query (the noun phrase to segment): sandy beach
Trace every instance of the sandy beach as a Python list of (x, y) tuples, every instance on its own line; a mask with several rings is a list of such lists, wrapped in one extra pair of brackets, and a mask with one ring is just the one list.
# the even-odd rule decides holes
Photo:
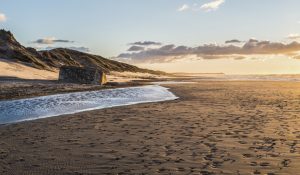
[(26, 122), (0, 126), (0, 174), (141, 174), (201, 174), (205, 175), (214, 174), (266, 174), (270, 175), (287, 174), (296, 174), (300, 172), (300, 151), (299, 147), (300, 139), (300, 83), (292, 82), (207, 82), (203, 81), (191, 84), (181, 84), (163, 85), (179, 97), (178, 100), (111, 108)]
[[(30, 80), (20, 79), (12, 77), (13, 78), (7, 77), (9, 78), (0, 77), (0, 100), (4, 100), (21, 99), (33, 97), (52, 95), (59, 94), (75, 92), (92, 91), (96, 91), (98, 90), (109, 89), (126, 87), (139, 86), (146, 84), (142, 81), (134, 81), (117, 83), (111, 82), (101, 86), (97, 85), (85, 84), (78, 84), (66, 83), (60, 82), (56, 80)], [(143, 80), (146, 81), (148, 80)]]

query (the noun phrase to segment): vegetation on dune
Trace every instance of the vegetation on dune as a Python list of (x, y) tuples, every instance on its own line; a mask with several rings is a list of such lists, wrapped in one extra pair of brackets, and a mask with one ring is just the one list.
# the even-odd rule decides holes
[(52, 70), (60, 67), (65, 65), (68, 66), (91, 67), (101, 69), (108, 74), (110, 71), (125, 72), (132, 72), (147, 73), (159, 75), (163, 75), (167, 73), (159, 71), (155, 71), (146, 69), (139, 68), (135, 66), (104, 58), (100, 56), (69, 49), (63, 48), (59, 48), (50, 50), (38, 51), (33, 48), (27, 48), (23, 46), (14, 38), (13, 34), (9, 31), (4, 30), (0, 30), (0, 58), (20, 63), (39, 69)]

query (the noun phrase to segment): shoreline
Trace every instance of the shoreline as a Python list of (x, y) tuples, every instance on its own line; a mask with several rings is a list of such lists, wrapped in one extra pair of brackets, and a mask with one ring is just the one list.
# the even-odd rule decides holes
[(0, 126), (0, 173), (5, 174), (25, 174), (76, 174), (171, 174), (237, 174), (293, 174), (300, 171), (300, 137), (299, 120), (300, 110), (299, 100), (300, 92), (300, 83), (288, 82), (201, 82), (194, 84), (179, 84), (163, 85), (181, 99), (156, 103), (150, 103), (110, 108), (19, 123), (6, 126)]
[(95, 91), (77, 92), (62, 94), (49, 95), (45, 96), (22, 99), (4, 101), (0, 101), (0, 124), (11, 124), (26, 121), (32, 121), (38, 119), (57, 117), (64, 115), (69, 115), (96, 110), (111, 108), (116, 107), (133, 105), (166, 101), (170, 101), (179, 98), (176, 96), (166, 88), (158, 85), (144, 85), (140, 86), (126, 87), (110, 89), (104, 89)]
[(201, 82), (206, 83), (212, 82), (228, 83), (233, 82), (241, 83), (245, 82), (258, 83), (268, 82), (270, 83), (283, 82), (287, 82), (299, 83), (300, 81), (293, 81), (263, 80), (228, 80), (216, 79), (204, 77), (178, 77), (145, 79), (139, 80), (135, 80), (127, 82), (110, 82), (105, 85), (95, 85), (83, 84), (61, 83), (56, 80), (37, 80), (15, 79), (0, 78), (0, 101), (18, 100), (19, 99), (32, 98), (53, 95), (71, 93), (79, 92), (96, 91), (100, 90), (121, 88), (142, 86), (151, 85), (157, 82), (162, 82), (161, 86), (168, 85), (170, 80), (174, 84), (182, 82), (189, 84), (190, 83)]
[(100, 85), (77, 84), (65, 83), (61, 83), (57, 81), (39, 80), (22, 80), (7, 82), (0, 79), (0, 101), (14, 100), (21, 99), (38, 97), (52, 95), (71, 93), (78, 92), (94, 91), (119, 88), (134, 87), (138, 86), (145, 85), (145, 83), (141, 82), (115, 83), (108, 83), (110, 84), (100, 86)]

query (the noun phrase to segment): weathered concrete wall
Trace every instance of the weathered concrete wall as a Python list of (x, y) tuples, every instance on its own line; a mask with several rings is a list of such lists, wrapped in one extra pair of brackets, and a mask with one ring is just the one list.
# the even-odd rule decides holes
[(71, 67), (73, 66), (64, 66), (60, 68), (59, 79), (60, 81), (68, 83), (88, 84), (96, 84), (101, 85), (106, 83), (107, 82), (105, 73), (100, 70), (93, 68)]

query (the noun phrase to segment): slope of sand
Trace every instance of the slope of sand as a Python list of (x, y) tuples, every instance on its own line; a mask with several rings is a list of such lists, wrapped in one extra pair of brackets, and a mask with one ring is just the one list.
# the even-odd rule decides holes
[(119, 107), (39, 120), (0, 127), (0, 174), (143, 174), (244, 174), (277, 174), (300, 174), (300, 99), (300, 83), (276, 82), (202, 82), (191, 84), (167, 85), (180, 99), (174, 101)]
[(129, 72), (118, 72), (112, 71), (108, 76), (107, 74), (107, 78), (109, 82), (127, 82), (138, 81), (147, 80), (162, 79), (166, 79), (170, 78), (170, 77), (162, 75), (156, 75), (147, 73)]
[[(50, 71), (37, 69), (18, 63), (8, 61), (0, 58), (0, 77), (13, 77), (23, 79), (28, 79), (49, 80), (57, 80), (58, 78), (59, 71), (57, 70), (52, 72)], [(152, 75), (154, 74), (145, 73), (123, 72), (116, 72), (112, 71), (108, 76), (107, 74), (107, 78), (109, 82), (120, 82), (122, 83), (135, 81), (149, 79), (167, 78), (166, 76)]]
[(0, 77), (12, 77), (24, 79), (40, 79), (45, 80), (45, 79), (49, 80), (53, 80), (58, 79), (58, 71), (54, 71), (54, 72), (49, 71), (41, 70), (27, 66), (17, 63), (8, 61), (3, 59), (0, 59)]

